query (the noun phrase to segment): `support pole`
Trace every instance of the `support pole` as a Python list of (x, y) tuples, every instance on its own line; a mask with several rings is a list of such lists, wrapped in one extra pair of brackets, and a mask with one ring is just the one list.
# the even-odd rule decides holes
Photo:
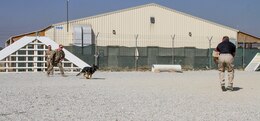
[(84, 40), (83, 42), (84, 38), (84, 32), (83, 34), (84, 30), (83, 32), (83, 27), (81, 27), (81, 43), (82, 53), (83, 56), (84, 52)]
[(173, 35), (171, 35), (172, 41), (172, 64), (174, 64), (174, 44), (175, 34)]
[(246, 35), (243, 41), (242, 55), (242, 68), (245, 69), (245, 49), (246, 45), (245, 47)]
[(97, 39), (99, 35), (99, 31), (95, 37), (95, 56), (94, 54), (95, 58), (95, 65), (98, 66), (99, 66), (98, 63), (98, 58), (99, 56), (97, 44)]
[(135, 37), (135, 42), (136, 46), (135, 53), (135, 69), (137, 72), (138, 68), (138, 58), (139, 54), (138, 50), (137, 45), (138, 33)]
[(209, 48), (208, 52), (209, 56), (208, 55), (209, 59), (209, 69), (213, 68), (212, 67), (212, 63), (211, 65), (212, 61), (211, 62), (212, 58), (211, 47), (212, 42), (211, 44), (213, 36), (209, 37), (211, 38), (208, 37), (209, 43)]

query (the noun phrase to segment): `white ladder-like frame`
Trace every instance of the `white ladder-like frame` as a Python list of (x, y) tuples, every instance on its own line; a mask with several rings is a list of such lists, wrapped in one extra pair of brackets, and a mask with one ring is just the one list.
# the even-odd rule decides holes
[[(51, 45), (54, 49), (58, 48), (59, 44), (54, 42), (54, 41), (46, 37), (31, 37), (25, 36), (0, 51), (0, 72), (31, 72), (46, 71), (46, 67), (45, 52), (47, 49), (47, 45)], [(65, 71), (70, 72), (76, 72), (83, 68), (84, 67), (89, 65), (74, 55), (64, 48), (63, 50), (66, 56), (65, 55), (65, 59), (63, 62), (63, 66)]]

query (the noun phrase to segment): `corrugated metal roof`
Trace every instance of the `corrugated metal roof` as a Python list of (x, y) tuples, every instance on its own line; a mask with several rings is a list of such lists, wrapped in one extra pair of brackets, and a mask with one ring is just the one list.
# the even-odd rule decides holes
[(34, 31), (26, 33), (24, 33), (17, 35), (11, 37), (11, 38), (14, 37), (24, 36), (30, 34), (44, 31), (52, 27), (51, 25), (47, 27), (46, 28)]
[[(41, 42), (46, 45), (50, 45), (54, 48), (58, 48), (59, 46), (59, 44), (58, 44), (52, 40), (47, 37), (30, 37), (26, 36), (22, 38), (0, 51), (0, 60), (2, 60), (13, 53), (17, 51), (26, 45), (35, 40), (39, 40)], [(83, 68), (90, 65), (86, 63), (80, 59), (76, 56), (74, 55), (64, 48), (63, 50), (66, 56), (64, 57), (68, 60), (80, 68)]]
[(26, 36), (30, 34), (31, 34), (44, 31), (51, 28), (52, 26), (51, 24), (50, 26), (46, 27), (43, 29), (38, 30), (30, 32), (24, 33), (17, 35), (12, 36), (7, 40), (5, 42), (9, 41), (11, 38), (19, 37)]
[[(217, 23), (204, 19), (198, 17), (182, 12), (176, 10), (163, 6), (160, 5), (155, 3), (149, 3), (151, 4), (147, 4), (139, 6), (128, 8), (124, 9), (111, 12), (106, 13), (93, 16), (91, 16), (83, 18), (73, 20), (69, 21), (71, 23), (83, 20), (94, 18), (105, 16), (112, 14), (119, 13), (119, 12), (123, 12), (131, 10), (145, 7), (150, 6), (156, 6), (170, 11), (181, 14), (186, 16), (191, 17), (195, 19), (196, 19), (212, 24), (226, 28), (234, 31), (238, 32), (239, 30), (223, 25)], [(62, 23), (53, 24), (53, 26), (59, 26), (57, 25), (67, 24), (67, 22), (60, 22)]]
[(246, 34), (244, 35), (251, 36), (252, 37), (260, 40), (260, 37), (254, 36), (250, 34), (245, 32), (239, 31), (239, 33)]

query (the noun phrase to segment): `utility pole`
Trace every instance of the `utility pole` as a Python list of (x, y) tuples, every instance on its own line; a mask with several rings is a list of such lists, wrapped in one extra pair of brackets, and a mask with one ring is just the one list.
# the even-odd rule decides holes
[(69, 7), (69, 0), (67, 0), (66, 2), (66, 6), (67, 14), (66, 12), (67, 16), (67, 32), (69, 32), (69, 12), (68, 14), (69, 10), (68, 11)]

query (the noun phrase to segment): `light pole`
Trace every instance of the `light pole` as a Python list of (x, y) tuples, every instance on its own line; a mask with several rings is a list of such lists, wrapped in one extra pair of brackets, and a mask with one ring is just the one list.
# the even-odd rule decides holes
[(68, 11), (69, 7), (68, 9), (69, 5), (69, 0), (67, 0), (66, 3), (66, 8), (67, 14), (66, 12), (67, 16), (67, 33), (69, 30), (69, 14), (68, 16), (69, 12), (68, 14), (69, 10)]

